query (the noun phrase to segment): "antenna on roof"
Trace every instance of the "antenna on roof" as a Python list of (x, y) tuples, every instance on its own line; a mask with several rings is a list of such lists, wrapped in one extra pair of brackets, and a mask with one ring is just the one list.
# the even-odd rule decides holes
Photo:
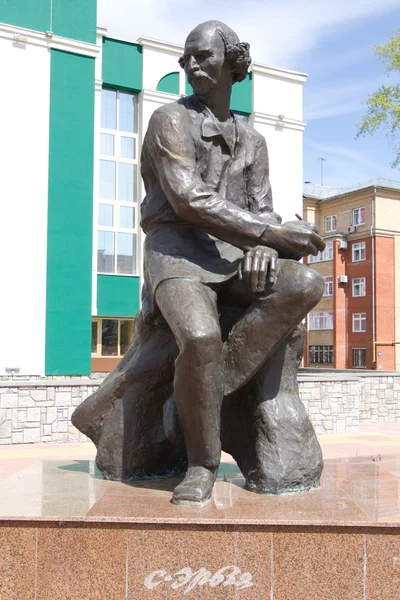
[(320, 157), (317, 159), (321, 161), (321, 186), (325, 185), (323, 183), (323, 162), (326, 162), (326, 159), (321, 157)]

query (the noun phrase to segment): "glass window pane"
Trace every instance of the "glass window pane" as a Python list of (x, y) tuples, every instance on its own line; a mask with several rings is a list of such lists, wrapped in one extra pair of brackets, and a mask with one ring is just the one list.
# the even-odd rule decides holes
[(98, 272), (103, 273), (114, 273), (114, 233), (106, 231), (98, 231)]
[(119, 163), (118, 168), (118, 200), (125, 202), (133, 202), (134, 198), (134, 165), (126, 163)]
[(100, 198), (108, 200), (115, 200), (116, 176), (116, 163), (112, 161), (102, 160), (100, 162)]
[(120, 354), (123, 355), (126, 353), (130, 346), (132, 340), (133, 324), (133, 320), (128, 320), (124, 321), (121, 321), (120, 326)]
[(113, 225), (113, 207), (112, 205), (104, 204), (99, 204), (99, 213), (98, 224), (101, 226), (105, 226), (112, 227)]
[(136, 265), (135, 255), (136, 253), (136, 234), (124, 233), (118, 233), (117, 248), (117, 273), (124, 274), (134, 274)]
[(132, 94), (128, 94), (120, 92), (119, 95), (119, 130), (122, 131), (133, 133), (135, 132), (134, 123), (134, 97)]
[(103, 128), (116, 130), (116, 122), (117, 92), (110, 90), (102, 90), (101, 105), (101, 127)]
[(92, 340), (91, 353), (93, 354), (97, 354), (98, 334), (98, 323), (96, 322), (92, 322)]
[(110, 156), (114, 156), (114, 135), (110, 134), (101, 133), (100, 136), (100, 153), (103, 155)]
[(134, 208), (132, 207), (128, 207), (122, 206), (120, 209), (120, 227), (123, 228), (129, 228), (131, 229), (135, 227), (134, 218)]
[(102, 323), (102, 347), (101, 356), (118, 356), (118, 320), (114, 319), (103, 319), (101, 323)]
[(121, 137), (121, 157), (123, 158), (134, 159), (135, 157), (135, 138)]

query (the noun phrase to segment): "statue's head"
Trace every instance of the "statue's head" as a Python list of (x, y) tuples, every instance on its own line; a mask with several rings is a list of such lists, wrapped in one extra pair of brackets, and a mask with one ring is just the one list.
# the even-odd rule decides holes
[(179, 60), (180, 65), (184, 69), (193, 88), (195, 93), (200, 95), (205, 94), (213, 88), (223, 85), (228, 81), (232, 83), (239, 82), (245, 79), (251, 62), (249, 51), (249, 44), (245, 42), (240, 42), (236, 33), (224, 23), (217, 21), (208, 21), (197, 26), (188, 36), (185, 43), (184, 54)]

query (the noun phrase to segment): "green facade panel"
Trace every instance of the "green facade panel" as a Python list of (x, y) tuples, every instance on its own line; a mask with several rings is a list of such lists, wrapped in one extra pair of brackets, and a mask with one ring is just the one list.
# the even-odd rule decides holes
[(46, 375), (78, 375), (91, 373), (91, 281), (92, 261), (94, 126), (94, 59), (52, 49), (51, 54), (49, 161), (47, 268), (46, 311), (46, 348), (45, 367)]
[(51, 29), (51, 0), (0, 0), (0, 22), (43, 32)]
[(142, 52), (142, 46), (109, 38), (103, 38), (102, 59), (102, 77), (104, 85), (113, 88), (138, 92), (142, 90), (142, 71), (143, 67)]
[(97, 275), (97, 314), (102, 317), (134, 317), (137, 313), (140, 307), (140, 278), (136, 276)]
[[(237, 112), (244, 114), (251, 114), (253, 111), (253, 94), (252, 73), (249, 73), (246, 78), (242, 82), (234, 84), (232, 88), (231, 105), (231, 110)], [(185, 89), (186, 95), (190, 95), (193, 94), (193, 90), (186, 78)]]
[(90, 43), (96, 43), (97, 0), (53, 0), (52, 11), (52, 29), (54, 34)]
[(96, 43), (97, 0), (0, 0), (0, 21), (9, 24), (42, 32), (51, 30), (56, 35), (92, 43)]
[(179, 95), (179, 72), (171, 72), (160, 79), (157, 85), (157, 90), (163, 92)]
[(188, 96), (193, 94), (193, 89), (191, 85), (189, 83), (186, 76), (185, 81), (185, 94)]
[(253, 111), (253, 96), (252, 73), (249, 73), (243, 81), (239, 83), (235, 83), (232, 88), (231, 105), (231, 110), (237, 112), (245, 114), (251, 114)]

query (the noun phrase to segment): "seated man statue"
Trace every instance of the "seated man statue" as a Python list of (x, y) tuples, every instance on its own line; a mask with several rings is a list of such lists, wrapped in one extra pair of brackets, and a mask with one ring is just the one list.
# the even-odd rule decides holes
[[(140, 393), (134, 386), (147, 384), (147, 402), (154, 404), (159, 384), (164, 415), (135, 416), (135, 420), (164, 420), (164, 428), (171, 447), (179, 437), (175, 429), (180, 430), (187, 461), (186, 475), (174, 490), (172, 500), (176, 504), (203, 505), (210, 501), (221, 457), (221, 418), (226, 420), (227, 449), (235, 456), (235, 443), (240, 447), (239, 432), (235, 440), (223, 408), (223, 399), (254, 394), (264, 385), (262, 402), (266, 403), (278, 395), (269, 388), (284, 386), (284, 357), (279, 361), (276, 354), (300, 329), (302, 320), (321, 298), (324, 289), (323, 280), (317, 272), (298, 262), (304, 256), (317, 254), (326, 247), (315, 227), (302, 220), (284, 222), (273, 212), (266, 142), (262, 136), (230, 111), (232, 85), (246, 77), (251, 60), (248, 43), (242, 43), (229, 27), (219, 21), (209, 21), (196, 27), (188, 36), (180, 62), (194, 91), (193, 95), (159, 108), (152, 116), (142, 147), (141, 168), (146, 194), (141, 209), (141, 225), (146, 234), (144, 249), (144, 302), (131, 351), (95, 394), (76, 410), (72, 421), (95, 441), (107, 459), (97, 459), (104, 476), (117, 477), (111, 465), (115, 451), (115, 427), (120, 429), (119, 445), (124, 436), (130, 437), (135, 426), (128, 414)], [(276, 490), (301, 489), (317, 484), (322, 466), (320, 451), (306, 416), (301, 412), (302, 427), (307, 429), (308, 441), (317, 457), (307, 484), (298, 473), (292, 482)], [(257, 484), (251, 485), (251, 473), (263, 468), (246, 463), (261, 450), (242, 451), (237, 463), (246, 473), (248, 488), (268, 492)], [(170, 337), (167, 363), (172, 366), (162, 386), (155, 381), (163, 368), (162, 349), (167, 344), (154, 342), (162, 329)], [(292, 442), (286, 433), (272, 452), (289, 452)], [(120, 477), (150, 475), (136, 466), (119, 472)], [(237, 313), (227, 329), (222, 320), (225, 305)], [(280, 408), (263, 439), (273, 439), (275, 426), (279, 430)], [(301, 335), (301, 349), (289, 357), (296, 370), (304, 348), (304, 339)], [(132, 438), (130, 450), (121, 450), (125, 461), (135, 462)], [(286, 414), (286, 430), (297, 426), (293, 412)], [(262, 428), (261, 412), (251, 412), (255, 428)], [(126, 407), (112, 416), (116, 401), (122, 398)], [(143, 347), (152, 343), (156, 356), (144, 355)], [(87, 420), (97, 418), (96, 433)], [(158, 436), (147, 440), (148, 453)], [(142, 334), (145, 327), (152, 327), (150, 333)], [(258, 374), (257, 386), (249, 387)], [(298, 397), (296, 382), (290, 383)], [(269, 377), (264, 367), (269, 363)], [(103, 415), (99, 421), (96, 410)], [(258, 376), (263, 368), (263, 380)]]

